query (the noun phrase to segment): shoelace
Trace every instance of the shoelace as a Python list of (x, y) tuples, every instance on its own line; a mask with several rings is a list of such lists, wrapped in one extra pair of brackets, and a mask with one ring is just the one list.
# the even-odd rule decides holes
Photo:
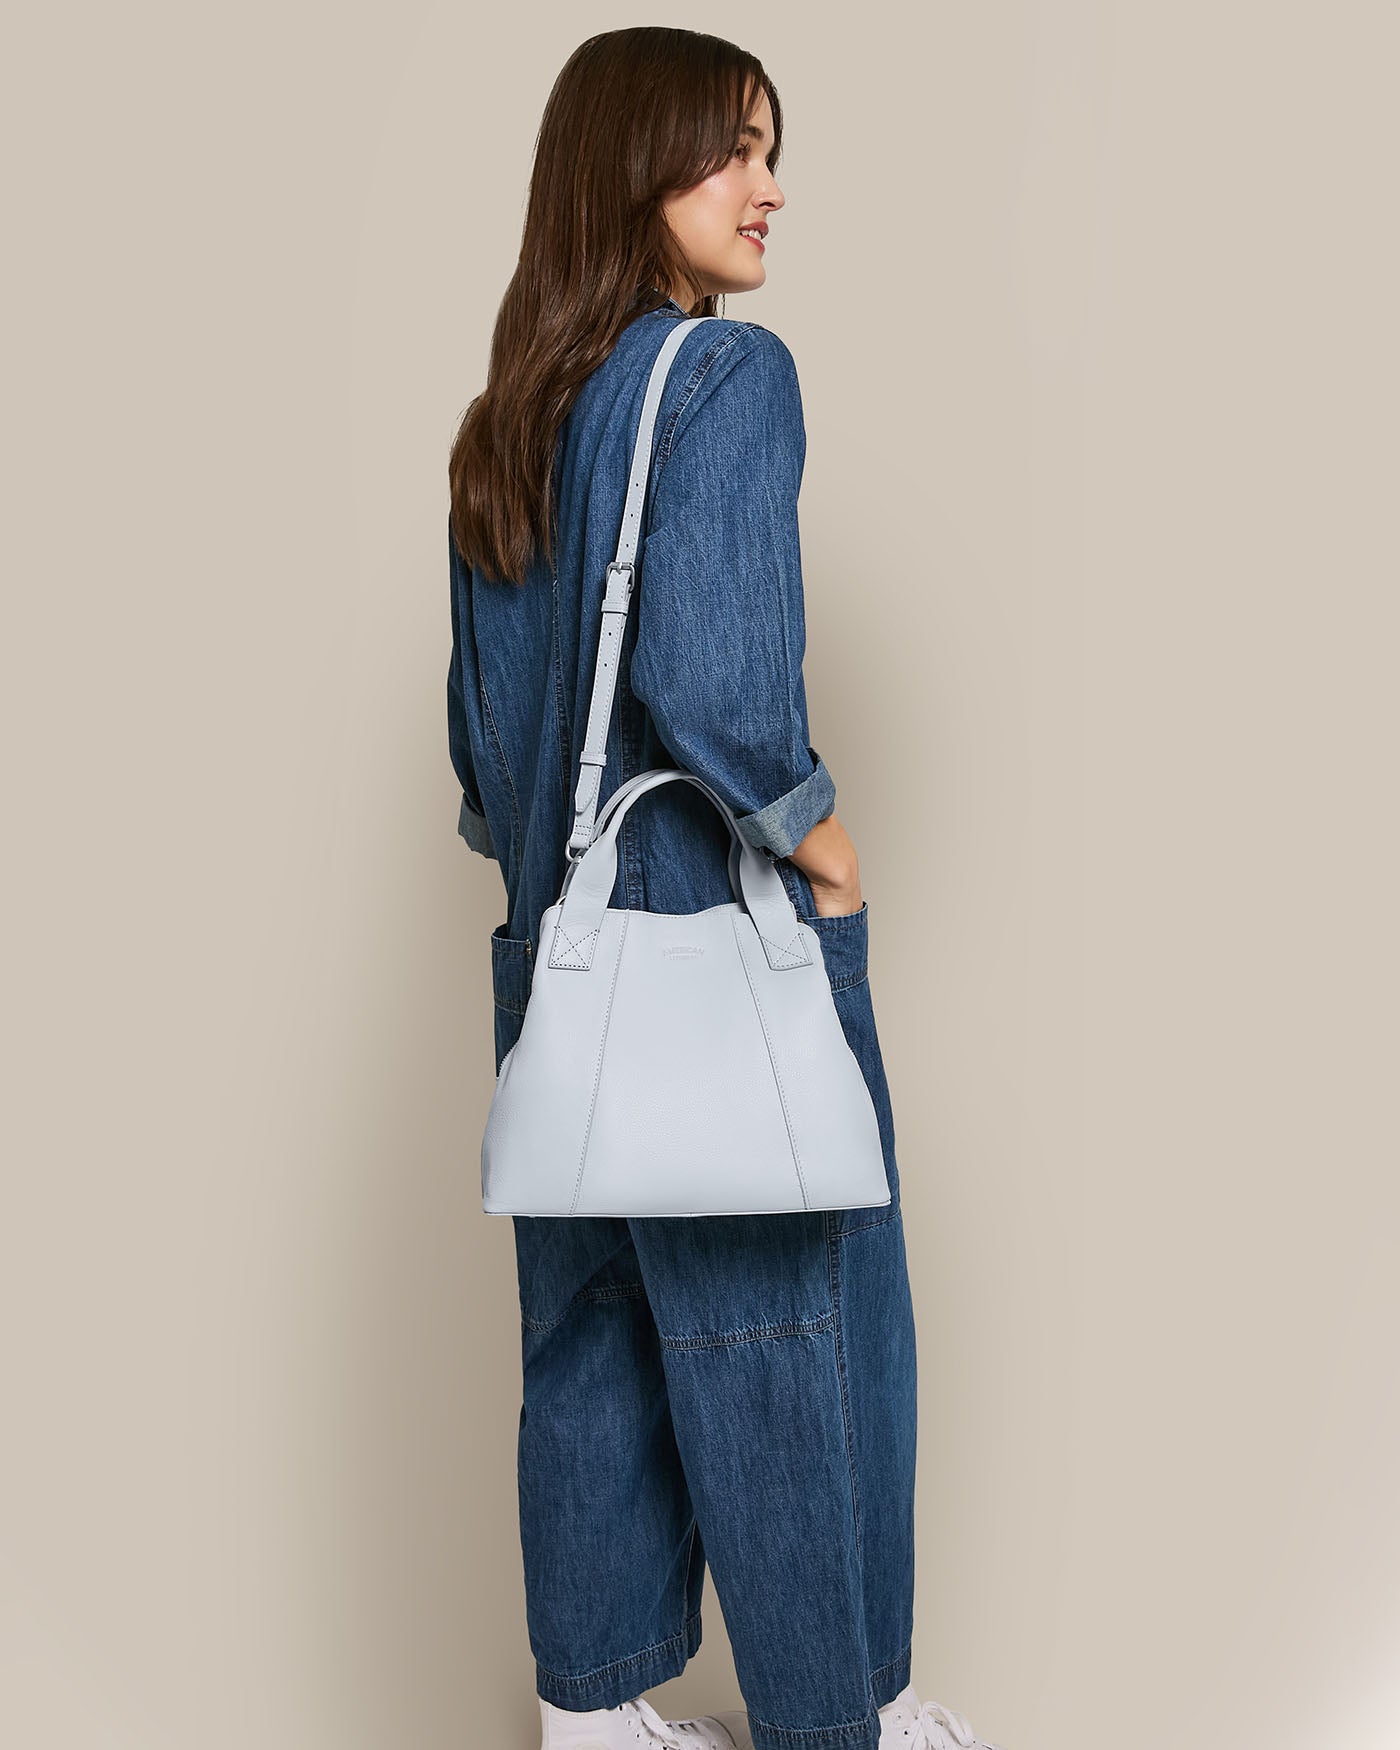
[(967, 1750), (974, 1746), (981, 1750), (1000, 1750), (1000, 1747), (977, 1738), (966, 1716), (940, 1703), (926, 1700), (913, 1718), (913, 1733), (907, 1750)]
[(669, 1750), (697, 1750), (713, 1742), (694, 1721), (685, 1721), (669, 1724), (643, 1696), (621, 1704), (620, 1710), (624, 1718), (635, 1719), (647, 1735), (647, 1739)]

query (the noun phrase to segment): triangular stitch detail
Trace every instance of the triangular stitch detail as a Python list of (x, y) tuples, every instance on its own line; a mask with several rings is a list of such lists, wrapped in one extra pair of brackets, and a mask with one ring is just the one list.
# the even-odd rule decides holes
[[(550, 964), (557, 967), (564, 966), (570, 969), (588, 969), (592, 957), (585, 958), (583, 951), (584, 945), (598, 936), (601, 925), (573, 940), (560, 925), (556, 930), (554, 943), (550, 957)], [(565, 947), (561, 949), (559, 943), (560, 936), (564, 939)]]
[(785, 945), (765, 936), (760, 932), (761, 939), (771, 947), (779, 958), (788, 966), (808, 963), (808, 958), (800, 932), (794, 936), (789, 944)]

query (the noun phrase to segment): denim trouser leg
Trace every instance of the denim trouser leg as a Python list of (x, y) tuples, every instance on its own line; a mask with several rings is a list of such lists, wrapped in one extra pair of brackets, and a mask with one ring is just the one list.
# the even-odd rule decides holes
[(915, 1335), (889, 1102), (865, 973), (865, 913), (817, 920), (839, 1012), (877, 1103), (893, 1200), (889, 1207), (767, 1215), (654, 1218), (514, 1218), (522, 1316), (523, 1398), (519, 1432), (519, 1491), (528, 1625), (540, 1696), (571, 1710), (613, 1706), (679, 1673), (699, 1643), (704, 1566), (713, 1573), (757, 1750), (877, 1750), (877, 1709), (909, 1681), (914, 1569)]

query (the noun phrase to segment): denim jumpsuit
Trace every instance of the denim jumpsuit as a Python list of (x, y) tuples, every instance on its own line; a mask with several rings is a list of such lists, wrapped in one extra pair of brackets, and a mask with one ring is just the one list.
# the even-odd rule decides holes
[[(681, 766), (706, 780), (734, 810), (743, 833), (775, 861), (799, 915), (818, 933), (838, 1013), (876, 1104), (892, 1201), (876, 1208), (701, 1217), (514, 1217), (524, 1386), (518, 1433), (518, 1490), (527, 1620), (538, 1694), (564, 1710), (609, 1708), (677, 1675), (700, 1643), (704, 1568), (712, 1571), (756, 1750), (877, 1750), (880, 1707), (909, 1682), (913, 1604), (916, 1353), (892, 1116), (867, 975), (868, 910), (823, 918), (790, 852), (835, 805), (835, 783), (810, 739), (802, 670), (805, 630), (797, 509), (806, 445), (800, 391), (791, 351), (759, 323), (727, 318), (698, 325), (683, 340), (664, 389), (599, 799), (645, 768)], [(486, 580), (449, 546), (453, 647), (448, 687), (450, 753), (462, 792), (458, 830), (471, 849), (500, 863), (509, 913), (491, 935), (496, 1068), (521, 1031), (543, 911), (559, 896), (596, 657), (606, 565), (614, 557), (641, 405), (653, 359), (682, 306), (671, 300), (634, 318), (580, 389), (556, 441), (557, 565), (537, 560), (523, 587)], [(696, 787), (674, 783), (647, 794), (623, 822), (613, 905), (679, 914), (730, 901), (727, 826)]]

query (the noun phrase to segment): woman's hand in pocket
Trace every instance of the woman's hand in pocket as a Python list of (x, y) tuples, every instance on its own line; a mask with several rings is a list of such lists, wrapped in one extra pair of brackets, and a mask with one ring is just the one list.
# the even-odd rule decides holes
[(864, 904), (858, 880), (852, 887), (838, 889), (819, 886), (817, 882), (811, 882), (815, 910), (819, 916), (847, 915), (859, 912)]
[(819, 916), (841, 915), (859, 911), (863, 903), (855, 847), (837, 817), (833, 813), (814, 826), (792, 853), (791, 860), (805, 875), (811, 887), (814, 907)]

